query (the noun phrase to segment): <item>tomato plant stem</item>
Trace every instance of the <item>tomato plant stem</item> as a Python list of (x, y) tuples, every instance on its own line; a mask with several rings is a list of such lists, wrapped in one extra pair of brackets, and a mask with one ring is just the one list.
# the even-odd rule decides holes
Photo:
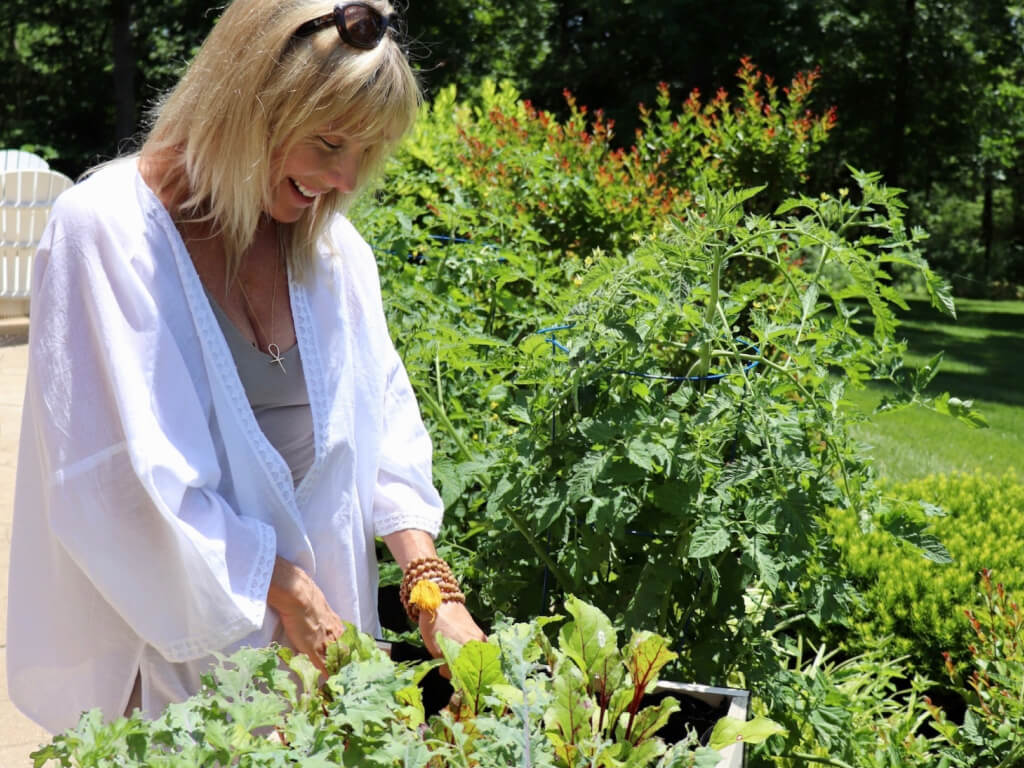
[(573, 592), (573, 581), (569, 576), (551, 557), (544, 546), (536, 538), (519, 515), (507, 507), (504, 511), (515, 527), (531, 546), (541, 560), (545, 564), (561, 587), (568, 592)]

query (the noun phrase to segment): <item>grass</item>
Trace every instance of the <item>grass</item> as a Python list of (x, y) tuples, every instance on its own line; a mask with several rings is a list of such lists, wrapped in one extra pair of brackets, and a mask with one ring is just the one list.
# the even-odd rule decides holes
[[(947, 391), (962, 399), (972, 399), (988, 422), (988, 429), (975, 429), (949, 417), (919, 408), (876, 414), (855, 430), (858, 437), (869, 445), (880, 475), (899, 482), (934, 474), (981, 471), (998, 475), (1014, 472), (1019, 482), (1024, 482), (1024, 302), (958, 300), (956, 321), (942, 315), (925, 301), (910, 301), (910, 312), (903, 313), (898, 334), (908, 342), (907, 364), (921, 365), (941, 349), (945, 354), (941, 368), (929, 390), (933, 395)], [(861, 390), (848, 390), (847, 397), (856, 408), (870, 413), (886, 390), (880, 385)]]

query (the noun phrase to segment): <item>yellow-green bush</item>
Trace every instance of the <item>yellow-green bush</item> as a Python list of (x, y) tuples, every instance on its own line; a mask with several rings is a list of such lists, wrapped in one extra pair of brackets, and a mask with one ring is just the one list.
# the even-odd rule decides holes
[[(964, 610), (975, 604), (981, 568), (991, 569), (993, 579), (1017, 594), (1024, 592), (1024, 487), (1010, 474), (1000, 477), (979, 473), (932, 476), (891, 488), (890, 493), (903, 500), (918, 500), (944, 508), (947, 516), (927, 518), (954, 560), (951, 564), (940, 564), (924, 558), (919, 551), (883, 532), (862, 533), (854, 511), (839, 511), (833, 515), (833, 530), (843, 554), (845, 567), (865, 596), (848, 644), (856, 648), (858, 637), (893, 636), (893, 653), (909, 654), (914, 661), (937, 672), (942, 669), (942, 651), (950, 651), (954, 659), (962, 660), (975, 635), (964, 618)], [(920, 513), (922, 520), (931, 509), (923, 505)]]

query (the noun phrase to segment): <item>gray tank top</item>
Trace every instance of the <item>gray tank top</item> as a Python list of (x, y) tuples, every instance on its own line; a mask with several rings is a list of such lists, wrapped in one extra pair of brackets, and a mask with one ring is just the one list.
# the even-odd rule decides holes
[(248, 400), (258, 423), (268, 440), (280, 454), (291, 470), (294, 486), (299, 484), (311, 465), (315, 455), (312, 417), (298, 343), (282, 354), (284, 370), (267, 355), (251, 343), (232, 322), (213, 298), (207, 295), (229, 347)]

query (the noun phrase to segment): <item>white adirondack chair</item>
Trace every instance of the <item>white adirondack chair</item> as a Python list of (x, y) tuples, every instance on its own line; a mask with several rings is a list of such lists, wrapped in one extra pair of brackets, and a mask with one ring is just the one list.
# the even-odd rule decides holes
[(45, 170), (49, 169), (48, 163), (42, 158), (36, 155), (22, 150), (12, 149), (4, 149), (0, 151), (0, 171), (15, 170)]
[(28, 315), (29, 306), (32, 261), (52, 206), (58, 195), (73, 184), (70, 178), (56, 171), (42, 169), (38, 170), (17, 170), (0, 172), (0, 317)]

